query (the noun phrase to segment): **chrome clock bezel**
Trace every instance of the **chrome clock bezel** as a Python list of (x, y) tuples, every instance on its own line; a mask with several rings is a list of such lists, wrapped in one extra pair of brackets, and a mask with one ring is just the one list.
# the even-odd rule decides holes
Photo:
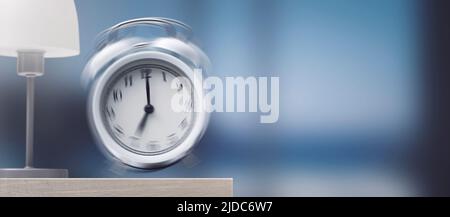
[(167, 166), (181, 159), (191, 152), (194, 147), (202, 137), (208, 125), (209, 119), (209, 114), (204, 109), (200, 109), (195, 112), (192, 128), (190, 132), (181, 143), (174, 148), (167, 152), (156, 155), (142, 155), (131, 152), (122, 147), (113, 137), (105, 124), (103, 120), (102, 107), (102, 101), (103, 92), (108, 88), (107, 84), (116, 77), (118, 73), (121, 73), (120, 69), (128, 64), (139, 60), (150, 59), (164, 61), (173, 65), (183, 72), (192, 83), (195, 97), (194, 102), (195, 108), (203, 108), (204, 104), (204, 93), (201, 85), (202, 83), (201, 77), (195, 75), (194, 68), (178, 58), (172, 55), (158, 51), (138, 51), (121, 57), (111, 63), (95, 81), (92, 86), (89, 96), (88, 113), (90, 125), (98, 144), (103, 144), (103, 148), (113, 157), (130, 166), (143, 169), (153, 169)]

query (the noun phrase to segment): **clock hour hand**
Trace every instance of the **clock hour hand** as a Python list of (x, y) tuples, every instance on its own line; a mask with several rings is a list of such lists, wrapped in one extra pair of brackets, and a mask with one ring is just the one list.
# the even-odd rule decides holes
[(140, 122), (135, 133), (135, 135), (140, 137), (142, 134), (145, 128), (147, 120), (148, 120), (149, 114), (150, 113), (146, 113)]

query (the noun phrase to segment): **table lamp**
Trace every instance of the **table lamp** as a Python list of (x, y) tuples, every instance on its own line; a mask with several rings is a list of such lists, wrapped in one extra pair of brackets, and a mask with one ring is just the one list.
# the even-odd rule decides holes
[(74, 0), (0, 0), (0, 56), (17, 57), (17, 74), (27, 79), (27, 99), (26, 122), (26, 161), (25, 168), (21, 169), (0, 169), (0, 178), (63, 178), (68, 177), (68, 171), (64, 169), (39, 169), (34, 167), (33, 160), (34, 102), (34, 82), (35, 78), (44, 75), (44, 58), (54, 58), (74, 56), (79, 55), (79, 37), (78, 20)]

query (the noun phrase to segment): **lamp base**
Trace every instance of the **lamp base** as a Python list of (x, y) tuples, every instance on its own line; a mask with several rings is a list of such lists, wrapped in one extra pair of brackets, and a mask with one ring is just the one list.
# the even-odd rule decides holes
[(0, 178), (68, 178), (68, 170), (64, 169), (46, 169), (28, 168), (25, 168), (21, 169), (0, 169)]

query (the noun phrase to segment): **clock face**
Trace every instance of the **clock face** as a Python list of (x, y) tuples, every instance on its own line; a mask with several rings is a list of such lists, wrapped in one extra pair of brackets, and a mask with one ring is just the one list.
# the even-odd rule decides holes
[(101, 109), (103, 117), (103, 122), (111, 137), (123, 148), (136, 154), (143, 155), (156, 155), (165, 153), (175, 148), (184, 141), (191, 131), (195, 119), (194, 106), (194, 94), (193, 86), (190, 80), (185, 77), (182, 71), (169, 63), (160, 60), (150, 59), (144, 59), (127, 64), (118, 70), (112, 78), (107, 83), (101, 96)]

